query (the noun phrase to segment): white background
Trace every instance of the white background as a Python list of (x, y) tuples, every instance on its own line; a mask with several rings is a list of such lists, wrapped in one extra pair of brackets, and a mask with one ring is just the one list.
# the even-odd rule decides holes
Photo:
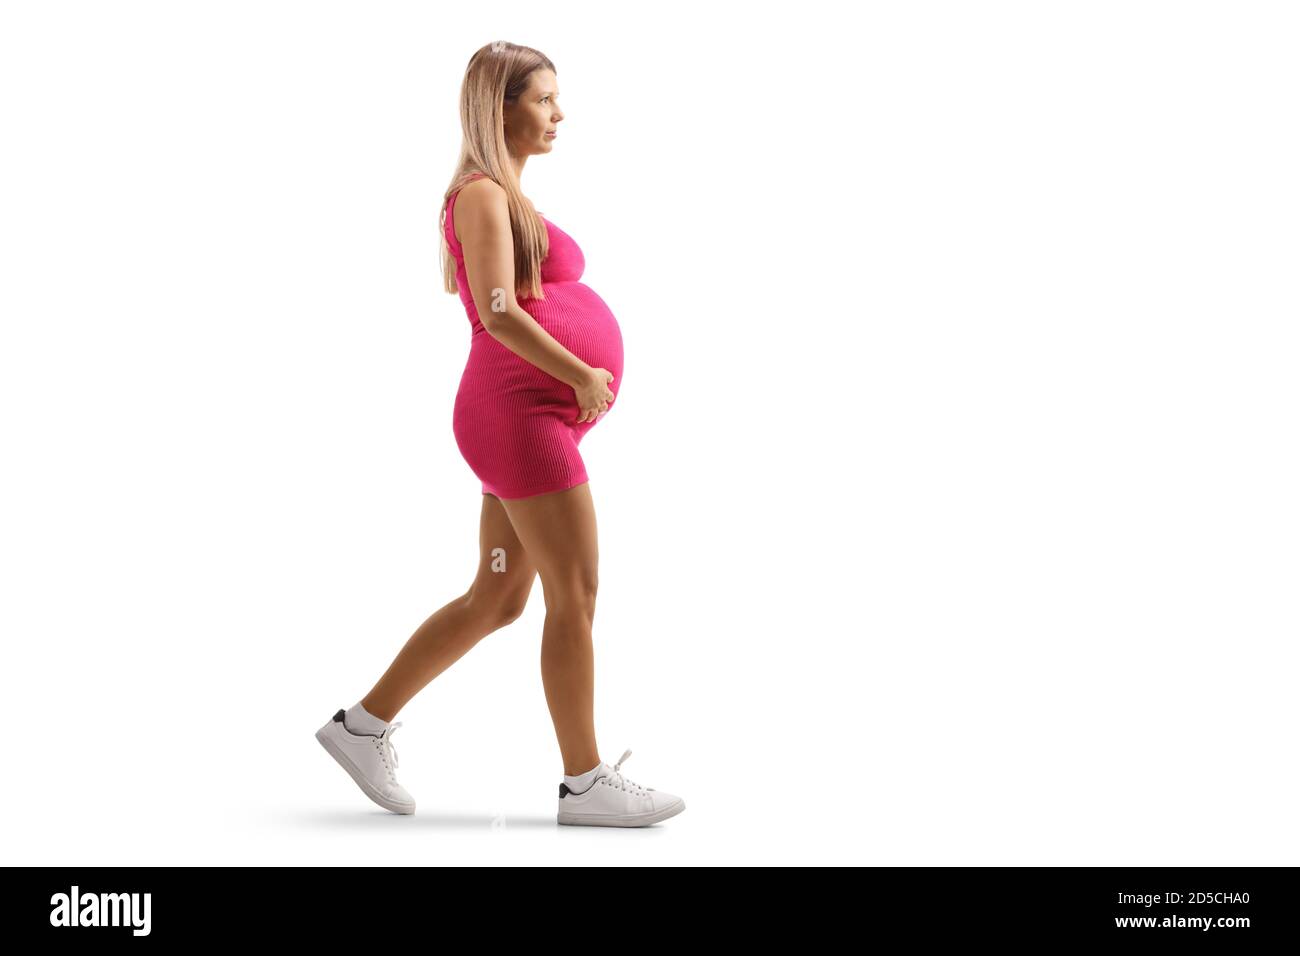
[[(513, 4), (224, 2), (7, 4), (0, 15), (0, 252), (4, 714), (10, 746), (0, 804), (6, 863), (47, 865), (317, 863), (1297, 865), (1297, 258), (1300, 248), (1297, 13), (1285, 3)], [(441, 292), (436, 215), (460, 147), (457, 93), (470, 54), (496, 38), (537, 46), (556, 63), (566, 118), (552, 154), (528, 160), (524, 191), (583, 246), (589, 282), (619, 316), (628, 357), (618, 406), (583, 443), (599, 520), (601, 580), (595, 627), (600, 755), (639, 782), (685, 796), (687, 811), (645, 831), (556, 827), (560, 761), (540, 682), (541, 583), (521, 621), (487, 638), (403, 709), (396, 749), (418, 813), (400, 818), (370, 803), (312, 739), (318, 726), (365, 694), (418, 624), (471, 583), (481, 491), (452, 438), (451, 411), (470, 336), (460, 299)]]

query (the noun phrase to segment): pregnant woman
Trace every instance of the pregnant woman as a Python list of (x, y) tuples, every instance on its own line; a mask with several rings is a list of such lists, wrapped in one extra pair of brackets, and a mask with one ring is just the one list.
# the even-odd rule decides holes
[(462, 85), (460, 111), (464, 139), (458, 169), (442, 206), (445, 291), (459, 293), (471, 326), (469, 355), (456, 396), (452, 425), (458, 448), (482, 486), (478, 570), (470, 588), (423, 622), (370, 692), (351, 708), (339, 710), (315, 735), (367, 796), (393, 813), (414, 813), (415, 800), (395, 779), (394, 717), (413, 696), (484, 637), (519, 617), (539, 573), (547, 607), (540, 654), (544, 688), (563, 763), (557, 821), (561, 824), (635, 827), (657, 823), (684, 810), (683, 798), (635, 783), (621, 772), (629, 750), (611, 767), (598, 754), (593, 714), (594, 670), (592, 631), (597, 584), (597, 530), (588, 474), (578, 447), (583, 437), (613, 407), (622, 379), (623, 349), (619, 325), (603, 299), (581, 281), (586, 261), (575, 240), (534, 208), (519, 187), (526, 159), (551, 153), (563, 114), (553, 62), (532, 48), (501, 42), (482, 47), (471, 59)]

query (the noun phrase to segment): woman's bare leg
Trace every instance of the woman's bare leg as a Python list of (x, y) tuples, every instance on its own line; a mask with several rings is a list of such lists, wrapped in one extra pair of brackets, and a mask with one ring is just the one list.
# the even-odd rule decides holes
[(518, 499), (507, 499), (502, 502), (519, 538), (541, 575), (547, 610), (541, 650), (541, 667), (546, 698), (555, 728), (566, 775), (579, 775), (600, 763), (594, 728), (594, 660), (592, 633), (598, 578), (598, 556), (595, 514), (588, 482), (565, 491)]
[(516, 535), (509, 517), (498, 498), (484, 493), (481, 512), (478, 572), (469, 590), (430, 616), (413, 634), (381, 678), (361, 702), (366, 711), (390, 723), (403, 706), (439, 674), (449, 667), (486, 635), (515, 620), (523, 612), (537, 572), (535, 566)]

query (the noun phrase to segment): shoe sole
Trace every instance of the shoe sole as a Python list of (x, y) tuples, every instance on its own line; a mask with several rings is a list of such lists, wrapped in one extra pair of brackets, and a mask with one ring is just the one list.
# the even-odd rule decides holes
[(579, 812), (570, 812), (560, 811), (556, 819), (559, 825), (636, 827), (648, 826), (673, 817), (685, 809), (684, 799), (677, 802), (651, 814), (630, 814), (622, 815), (600, 814), (586, 814)]
[(366, 796), (381, 807), (398, 814), (414, 814), (415, 804), (404, 804), (390, 800), (373, 789), (366, 777), (330, 738), (326, 732), (329, 728), (328, 724), (314, 735), (322, 746), (350, 776)]

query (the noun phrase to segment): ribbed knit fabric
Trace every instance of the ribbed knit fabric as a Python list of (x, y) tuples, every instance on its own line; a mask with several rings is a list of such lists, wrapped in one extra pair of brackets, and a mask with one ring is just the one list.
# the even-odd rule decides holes
[[(461, 378), (453, 413), (453, 431), (461, 454), (481, 482), (482, 491), (508, 500), (568, 489), (589, 480), (578, 446), (584, 436), (605, 414), (592, 421), (576, 424), (580, 411), (573, 388), (521, 358), (486, 331), (480, 320), (469, 286), (462, 249), (454, 233), (453, 212), (459, 190), (447, 202), (444, 234), (457, 265), (456, 281), (472, 330), (469, 356)], [(614, 376), (608, 387), (617, 396), (623, 373), (623, 345), (619, 325), (606, 303), (581, 280), (586, 260), (575, 240), (542, 215), (548, 231), (549, 249), (540, 266), (544, 298), (520, 298), (517, 303), (555, 339), (592, 367), (608, 369)]]

